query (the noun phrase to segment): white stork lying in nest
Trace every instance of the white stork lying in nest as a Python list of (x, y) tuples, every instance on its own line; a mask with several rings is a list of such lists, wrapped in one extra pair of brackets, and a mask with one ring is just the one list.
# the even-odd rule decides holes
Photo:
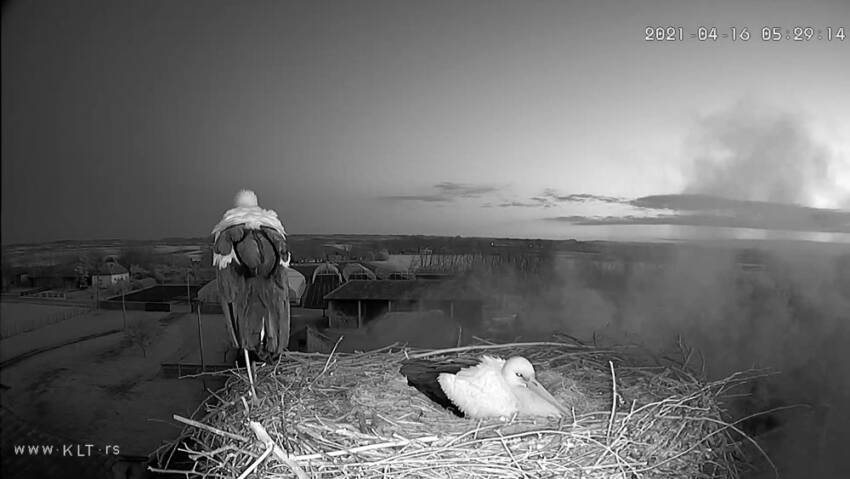
[(220, 298), (228, 329), (234, 346), (254, 353), (255, 358), (266, 359), (279, 354), (288, 346), (290, 331), (290, 313), (288, 283), (286, 273), (290, 258), (286, 244), (285, 231), (275, 211), (260, 208), (255, 193), (244, 189), (238, 193), (235, 200), (235, 207), (227, 211), (212, 232), (214, 239), (213, 264), (216, 268)]
[(525, 358), (516, 356), (506, 360), (485, 355), (478, 360), (459, 358), (440, 360), (410, 359), (403, 361), (400, 371), (408, 380), (408, 384), (416, 388), (430, 399), (458, 416), (477, 419), (492, 418), (509, 418), (515, 415), (554, 417), (566, 416), (570, 413), (537, 381), (533, 365)]

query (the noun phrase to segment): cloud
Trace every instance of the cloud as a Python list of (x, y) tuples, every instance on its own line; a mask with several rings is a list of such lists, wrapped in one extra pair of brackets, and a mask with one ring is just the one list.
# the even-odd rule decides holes
[(443, 195), (466, 198), (477, 198), (489, 193), (497, 192), (501, 189), (500, 187), (484, 185), (473, 185), (450, 182), (441, 182), (434, 186), (436, 189), (440, 190)]
[[(561, 195), (555, 189), (547, 188), (539, 195), (530, 197), (524, 201), (517, 200), (505, 201), (495, 206), (506, 208), (510, 207), (529, 208), (552, 208), (557, 206), (561, 203), (592, 203), (597, 202), (608, 203), (627, 204), (626, 199), (590, 194), (586, 193), (578, 194)], [(489, 203), (481, 206), (490, 207), (495, 205)]]
[[(847, 164), (840, 149), (815, 136), (805, 114), (784, 109), (771, 107), (752, 100), (742, 100), (730, 107), (698, 119), (687, 143), (689, 161), (684, 171), (686, 186), (680, 194), (657, 195), (628, 199), (588, 194), (563, 195), (550, 187), (540, 197), (559, 205), (571, 204), (592, 207), (590, 211), (565, 211), (566, 215), (546, 219), (581, 225), (610, 225), (649, 224), (751, 228), (755, 229), (844, 233), (850, 232), (850, 191), (842, 184), (842, 165)], [(628, 210), (612, 212), (604, 209), (603, 203), (624, 205)]]
[(825, 206), (823, 199), (832, 207), (850, 204), (850, 192), (843, 191), (830, 171), (841, 159), (828, 146), (817, 140), (809, 129), (803, 114), (769, 107), (756, 101), (742, 100), (728, 109), (700, 118), (697, 122), (689, 142), (691, 162), (685, 174), (689, 180), (683, 193), (709, 195), (735, 199), (818, 206)]
[(543, 204), (536, 202), (529, 202), (511, 201), (509, 202), (504, 202), (497, 205), (500, 207), (514, 207), (531, 208), (548, 207), (551, 205)]
[(553, 189), (545, 189), (543, 195), (544, 197), (558, 202), (578, 202), (582, 203), (595, 201), (607, 203), (622, 203), (626, 202), (626, 199), (607, 196), (584, 193), (578, 194), (560, 195)]
[(393, 200), (411, 201), (432, 202), (446, 202), (453, 201), (454, 198), (452, 197), (436, 194), (432, 195), (392, 195), (379, 197), (382, 199)]
[(412, 201), (438, 203), (451, 202), (460, 199), (480, 198), (488, 194), (500, 191), (502, 187), (487, 185), (475, 185), (451, 182), (441, 182), (432, 186), (437, 192), (430, 194), (406, 195), (392, 195), (379, 197), (382, 199), (389, 200)]
[(775, 230), (838, 232), (850, 232), (850, 211), (821, 209), (788, 204), (731, 199), (707, 195), (685, 195), (661, 195), (649, 196), (631, 200), (629, 204), (644, 209), (648, 214), (644, 216), (631, 215), (598, 217), (584, 216), (561, 216), (548, 219), (582, 225), (607, 225), (652, 224), (753, 228)]

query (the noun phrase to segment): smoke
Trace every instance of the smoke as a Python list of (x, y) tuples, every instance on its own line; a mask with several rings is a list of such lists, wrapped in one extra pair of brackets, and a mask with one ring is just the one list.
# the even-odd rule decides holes
[[(458, 324), (463, 325), (461, 340), (466, 344), (474, 335), (502, 341), (547, 339), (556, 331), (596, 344), (639, 344), (658, 354), (665, 354), (678, 340), (699, 350), (691, 366), (698, 370), (703, 366), (709, 381), (752, 368), (770, 368), (778, 373), (758, 385), (755, 399), (727, 404), (731, 416), (737, 418), (779, 406), (803, 405), (776, 415), (780, 427), (757, 438), (760, 444), (779, 467), (783, 477), (850, 477), (849, 464), (841, 459), (850, 437), (850, 349), (850, 258), (849, 248), (764, 242), (745, 250), (722, 244), (635, 245), (609, 244), (601, 246), (603, 254), (553, 251), (532, 268), (522, 261), (511, 267), (489, 269), (466, 279), (485, 294), (492, 309), (485, 312), (484, 323), (478, 327), (463, 318), (422, 321), (416, 316), (394, 326), (376, 322), (369, 337), (382, 343), (414, 339), (445, 347), (458, 341)], [(764, 469), (743, 477), (753, 478), (772, 477), (772, 471), (765, 465)], [(497, 315), (499, 321), (487, 321)]]
[(770, 107), (751, 100), (742, 100), (728, 109), (700, 118), (689, 142), (690, 156), (693, 160), (687, 175), (690, 179), (684, 193), (706, 194), (736, 199), (796, 204), (819, 207), (840, 207), (850, 205), (850, 194), (837, 182), (834, 170), (839, 163), (838, 154), (823, 141), (819, 140), (807, 126), (803, 114)]
[[(838, 460), (850, 436), (843, 424), (850, 424), (850, 351), (846, 346), (850, 340), (850, 256), (846, 250), (828, 251), (809, 246), (774, 246), (742, 251), (720, 246), (698, 246), (675, 245), (657, 268), (651, 263), (630, 263), (615, 254), (606, 259), (582, 260), (559, 256), (548, 288), (524, 301), (525, 315), (516, 333), (524, 339), (539, 339), (556, 331), (599, 343), (637, 343), (661, 355), (680, 339), (700, 352), (709, 380), (751, 368), (769, 368), (779, 373), (759, 386), (761, 396), (751, 401), (728, 404), (736, 418), (778, 406), (805, 405), (779, 415), (781, 429), (759, 440), (783, 472), (782, 477), (846, 477), (848, 465)], [(695, 359), (692, 365), (699, 369), (701, 362)], [(742, 264), (763, 266), (743, 268)]]

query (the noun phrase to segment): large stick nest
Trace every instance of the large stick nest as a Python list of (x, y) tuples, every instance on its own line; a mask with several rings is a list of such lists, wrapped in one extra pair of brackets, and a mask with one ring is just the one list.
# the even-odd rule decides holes
[[(674, 361), (655, 359), (633, 348), (602, 349), (568, 342), (485, 344), (447, 350), (428, 351), (393, 348), (354, 354), (285, 353), (276, 364), (257, 365), (250, 376), (244, 368), (231, 370), (225, 387), (206, 402), (206, 412), (190, 420), (174, 416), (187, 425), (178, 447), (195, 461), (186, 477), (242, 478), (247, 477), (280, 478), (298, 477), (521, 478), (738, 478), (741, 464), (740, 430), (723, 421), (719, 398), (730, 388), (750, 378), (740, 373), (720, 381), (707, 382)], [(485, 354), (506, 356), (523, 355), (535, 365), (540, 382), (574, 414), (558, 419), (531, 418), (478, 421), (456, 417), (415, 390), (397, 370), (406, 357), (475, 357)], [(163, 448), (161, 465), (169, 470)]]

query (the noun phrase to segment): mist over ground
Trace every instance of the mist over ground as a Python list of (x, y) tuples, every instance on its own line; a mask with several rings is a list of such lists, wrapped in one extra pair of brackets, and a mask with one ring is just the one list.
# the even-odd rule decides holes
[[(412, 315), (404, 326), (393, 328), (381, 319), (370, 325), (365, 343), (372, 347), (411, 340), (429, 347), (453, 347), (458, 340), (458, 326), (462, 326), (462, 342), (467, 343), (477, 336), (502, 342), (545, 340), (558, 331), (591, 345), (638, 345), (654, 355), (682, 359), (678, 343), (694, 350), (687, 366), (709, 380), (722, 379), (736, 372), (759, 369), (771, 374), (735, 390), (725, 405), (729, 421), (777, 408), (784, 408), (759, 420), (737, 425), (753, 436), (776, 464), (783, 478), (849, 478), (850, 466), (842, 459), (850, 437), (850, 348), (850, 248), (841, 245), (765, 242), (730, 243), (721, 241), (647, 246), (610, 243), (604, 253), (590, 255), (562, 249), (544, 252), (536, 260), (475, 265), (465, 280), (484, 294), (485, 302), (484, 322), (476, 324), (462, 317), (429, 323)], [(774, 478), (773, 469), (763, 461), (743, 478)]]
[[(680, 357), (675, 348), (679, 340), (698, 351), (689, 366), (704, 370), (708, 379), (718, 379), (749, 368), (767, 368), (778, 373), (739, 393), (752, 395), (729, 403), (729, 415), (736, 418), (778, 407), (801, 405), (771, 417), (780, 426), (759, 436), (759, 441), (777, 464), (785, 477), (846, 477), (848, 466), (841, 458), (850, 437), (846, 427), (850, 422), (850, 351), (846, 346), (850, 341), (850, 252), (825, 252), (815, 247), (786, 246), (744, 251), (717, 246), (684, 246), (674, 248), (672, 254), (660, 264), (610, 262), (606, 264), (574, 261), (572, 257), (556, 256), (551, 278), (539, 294), (526, 295), (519, 301), (520, 319), (507, 339), (533, 340), (548, 337), (554, 331), (561, 331), (591, 344), (639, 344), (656, 354)], [(748, 477), (772, 477), (772, 471), (765, 467), (763, 473)]]

